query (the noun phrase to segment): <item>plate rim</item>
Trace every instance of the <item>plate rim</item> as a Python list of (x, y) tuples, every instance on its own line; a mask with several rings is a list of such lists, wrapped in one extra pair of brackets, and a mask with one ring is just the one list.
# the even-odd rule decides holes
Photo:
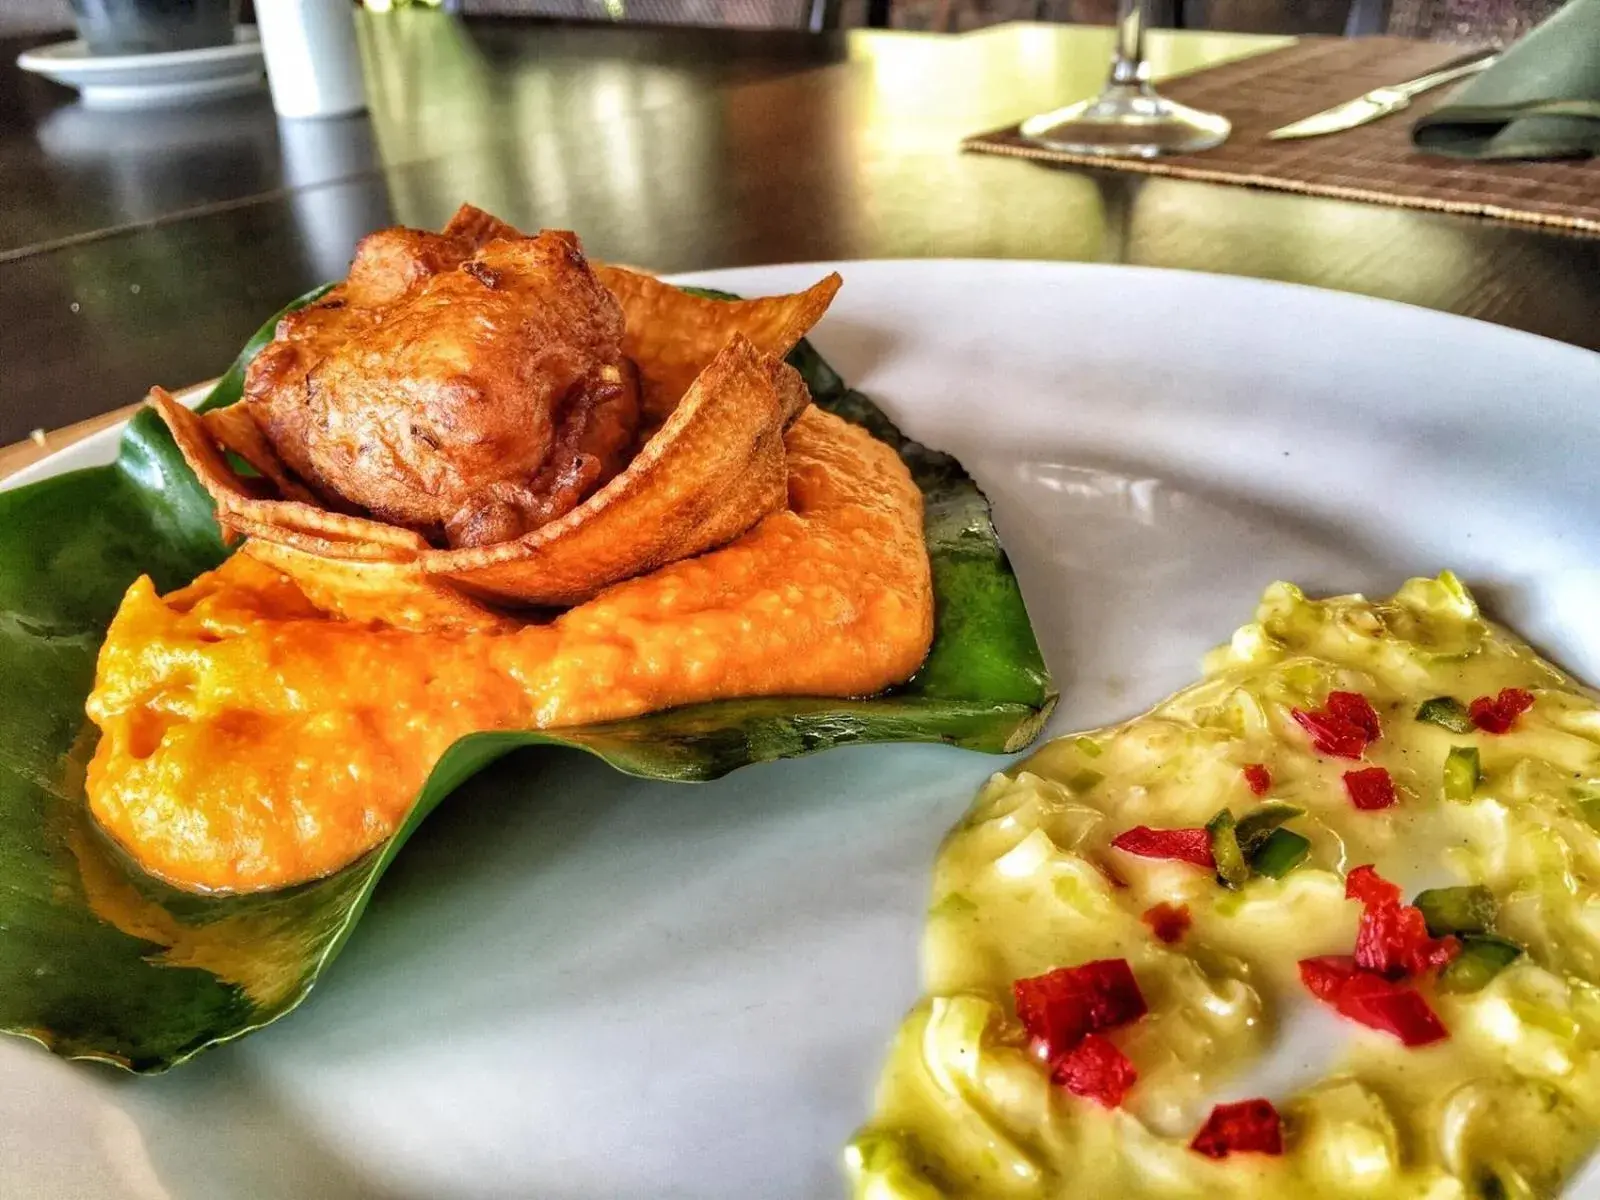
[(77, 37), (22, 51), (15, 60), (20, 69), (38, 74), (65, 73), (105, 74), (131, 70), (147, 70), (165, 67), (177, 68), (237, 59), (241, 61), (262, 59), (263, 53), (255, 25), (235, 25), (233, 42), (223, 45), (141, 54), (95, 55), (88, 53), (85, 41)]
[(130, 111), (172, 106), (182, 101), (201, 101), (237, 95), (258, 90), (263, 83), (263, 74), (259, 66), (248, 65), (241, 71), (185, 79), (135, 83), (103, 82), (97, 79), (71, 81), (68, 85), (79, 89), (85, 107), (99, 111)]

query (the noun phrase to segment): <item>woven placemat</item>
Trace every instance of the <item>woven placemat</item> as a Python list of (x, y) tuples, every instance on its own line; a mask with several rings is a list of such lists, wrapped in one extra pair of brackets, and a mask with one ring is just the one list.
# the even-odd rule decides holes
[(1266, 141), (1267, 131), (1356, 97), (1369, 89), (1419, 76), (1465, 54), (1467, 47), (1387, 37), (1352, 39), (1311, 37), (1279, 50), (1196, 72), (1159, 85), (1170, 98), (1228, 116), (1234, 133), (1222, 147), (1202, 153), (1150, 160), (1094, 158), (1038, 148), (1024, 142), (1016, 124), (963, 140), (962, 149), (1052, 162), (1259, 187), (1511, 220), (1600, 234), (1600, 160), (1479, 163), (1416, 154), (1409, 139), (1412, 121), (1449, 97), (1449, 86), (1418, 98), (1407, 111), (1344, 133), (1295, 141)]

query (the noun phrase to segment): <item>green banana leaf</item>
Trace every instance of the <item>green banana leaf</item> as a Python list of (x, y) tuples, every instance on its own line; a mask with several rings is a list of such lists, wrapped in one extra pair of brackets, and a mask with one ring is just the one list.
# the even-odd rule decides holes
[[(924, 493), (937, 610), (934, 649), (914, 680), (868, 700), (778, 698), (707, 703), (606, 725), (541, 733), (494, 733), (464, 737), (441, 758), (398, 833), (385, 845), (331, 877), (276, 893), (204, 897), (175, 890), (144, 874), (94, 826), (87, 812), (82, 779), (96, 733), (83, 714), (104, 632), (127, 586), (145, 573), (164, 591), (182, 585), (226, 556), (208, 499), (153, 412), (143, 411), (129, 424), (115, 465), (68, 473), (0, 494), (0, 1029), (34, 1039), (62, 1056), (105, 1060), (138, 1072), (158, 1072), (272, 1022), (298, 1005), (350, 935), (388, 864), (430, 811), (470, 776), (517, 747), (544, 743), (582, 748), (635, 776), (684, 781), (713, 779), (741, 766), (855, 742), (939, 741), (991, 752), (1017, 751), (1035, 737), (1056, 699), (1013, 574), (990, 521), (987, 502), (955, 460), (906, 439), (868, 399), (848, 388), (807, 343), (791, 355), (821, 405), (861, 425), (899, 450)], [(245, 366), (273, 332), (276, 316), (250, 342), (204, 403), (213, 408), (238, 400)]]

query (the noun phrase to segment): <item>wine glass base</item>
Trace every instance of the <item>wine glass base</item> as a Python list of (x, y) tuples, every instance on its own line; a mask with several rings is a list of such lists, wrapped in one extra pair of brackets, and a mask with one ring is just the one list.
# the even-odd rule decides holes
[(1022, 137), (1035, 145), (1059, 151), (1092, 156), (1149, 158), (1165, 154), (1191, 153), (1212, 148), (1227, 140), (1232, 124), (1223, 116), (1198, 110), (1164, 98), (1146, 85), (1112, 85), (1096, 98), (1030, 118), (1019, 127)]

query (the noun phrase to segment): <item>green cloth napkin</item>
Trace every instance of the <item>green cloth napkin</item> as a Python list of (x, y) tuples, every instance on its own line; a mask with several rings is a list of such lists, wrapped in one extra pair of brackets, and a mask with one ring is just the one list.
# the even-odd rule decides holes
[(1497, 62), (1463, 87), (1449, 102), (1416, 121), (1411, 134), (1419, 150), (1455, 157), (1493, 160), (1577, 158), (1600, 154), (1600, 0), (1572, 0), (1501, 55)]

